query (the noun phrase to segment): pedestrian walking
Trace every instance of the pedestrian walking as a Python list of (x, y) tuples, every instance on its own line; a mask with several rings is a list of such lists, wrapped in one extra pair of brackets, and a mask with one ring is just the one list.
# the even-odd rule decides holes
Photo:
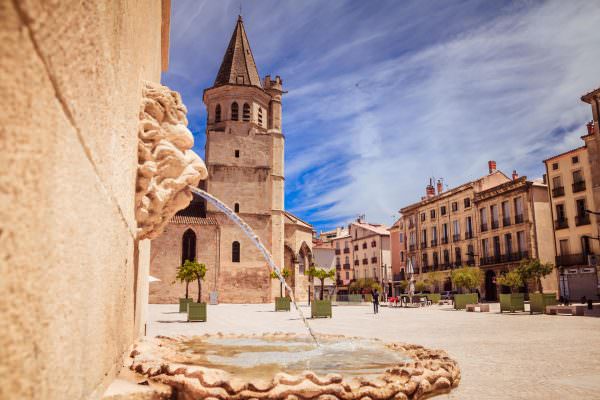
[(374, 310), (374, 314), (377, 314), (378, 312), (379, 300), (379, 293), (377, 289), (374, 289), (372, 293), (372, 298)]

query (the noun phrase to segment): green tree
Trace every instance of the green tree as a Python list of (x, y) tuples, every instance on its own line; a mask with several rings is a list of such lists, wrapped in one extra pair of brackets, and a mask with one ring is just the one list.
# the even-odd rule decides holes
[(405, 293), (406, 289), (407, 289), (409, 284), (408, 280), (403, 280), (399, 282), (398, 285), (402, 293)]
[(552, 272), (554, 268), (553, 264), (549, 262), (543, 263), (538, 259), (525, 259), (521, 261), (521, 262), (517, 270), (521, 277), (523, 283), (531, 282), (535, 285), (537, 290), (541, 293), (543, 293), (543, 289), (541, 279), (546, 276)]
[(427, 273), (426, 281), (431, 287), (431, 291), (434, 293), (438, 293), (442, 284), (444, 283), (445, 277), (443, 273), (439, 271), (435, 271), (428, 274)]
[(182, 282), (186, 284), (185, 298), (188, 299), (189, 297), (189, 285), (195, 278), (190, 269), (189, 266), (191, 262), (190, 260), (185, 260), (184, 264), (183, 264), (178, 267), (177, 266), (176, 281)]
[[(281, 275), (284, 279), (287, 279), (291, 274), (289, 269), (285, 268), (284, 267), (281, 271), (280, 269)], [(279, 277), (275, 271), (272, 271), (271, 274), (271, 278), (274, 279), (278, 279), (279, 281)], [(283, 297), (283, 284), (280, 280), (280, 297)]]
[(521, 275), (517, 269), (507, 272), (509, 273), (502, 274), (497, 278), (497, 282), (501, 285), (510, 287), (511, 293), (515, 293), (516, 290), (523, 285), (523, 281)]
[(483, 275), (482, 271), (478, 268), (470, 267), (466, 266), (453, 270), (451, 274), (451, 280), (456, 287), (468, 290), (471, 293), (473, 289), (478, 288), (483, 280)]
[(307, 276), (319, 279), (321, 283), (320, 300), (323, 300), (324, 286), (324, 282), (327, 278), (331, 279), (335, 279), (336, 272), (334, 269), (326, 270), (322, 268), (317, 268), (313, 263), (305, 273)]
[(206, 265), (202, 263), (198, 263), (197, 261), (192, 261), (186, 260), (184, 264), (184, 269), (188, 271), (188, 272), (192, 278), (191, 280), (197, 280), (198, 286), (198, 303), (201, 303), (201, 298), (202, 286), (201, 284), (206, 274)]
[(415, 284), (415, 290), (419, 293), (420, 293), (427, 289), (428, 286), (426, 282), (424, 281), (417, 281)]

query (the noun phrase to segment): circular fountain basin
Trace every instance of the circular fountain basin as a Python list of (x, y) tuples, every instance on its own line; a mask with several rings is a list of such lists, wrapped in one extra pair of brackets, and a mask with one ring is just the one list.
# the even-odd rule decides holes
[(141, 341), (132, 353), (132, 369), (156, 381), (170, 385), (184, 399), (206, 398), (229, 399), (302, 399), (320, 398), (339, 399), (415, 399), (449, 391), (460, 382), (460, 372), (457, 365), (444, 351), (427, 349), (420, 346), (396, 343), (386, 343), (378, 340), (328, 335), (320, 335), (318, 348), (309, 337), (291, 334), (266, 334), (262, 335), (208, 335), (196, 337), (160, 337)]

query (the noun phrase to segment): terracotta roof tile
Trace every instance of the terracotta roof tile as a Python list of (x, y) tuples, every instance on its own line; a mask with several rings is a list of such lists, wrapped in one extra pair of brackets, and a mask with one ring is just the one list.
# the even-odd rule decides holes
[(205, 218), (190, 216), (176, 215), (171, 218), (170, 222), (177, 224), (183, 224), (204, 225), (218, 225), (217, 219), (213, 218)]

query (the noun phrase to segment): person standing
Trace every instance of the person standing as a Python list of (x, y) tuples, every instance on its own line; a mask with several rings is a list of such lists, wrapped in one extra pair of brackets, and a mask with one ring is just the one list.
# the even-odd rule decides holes
[(372, 293), (372, 298), (374, 310), (374, 314), (377, 314), (378, 312), (379, 300), (379, 293), (377, 289), (374, 289)]

